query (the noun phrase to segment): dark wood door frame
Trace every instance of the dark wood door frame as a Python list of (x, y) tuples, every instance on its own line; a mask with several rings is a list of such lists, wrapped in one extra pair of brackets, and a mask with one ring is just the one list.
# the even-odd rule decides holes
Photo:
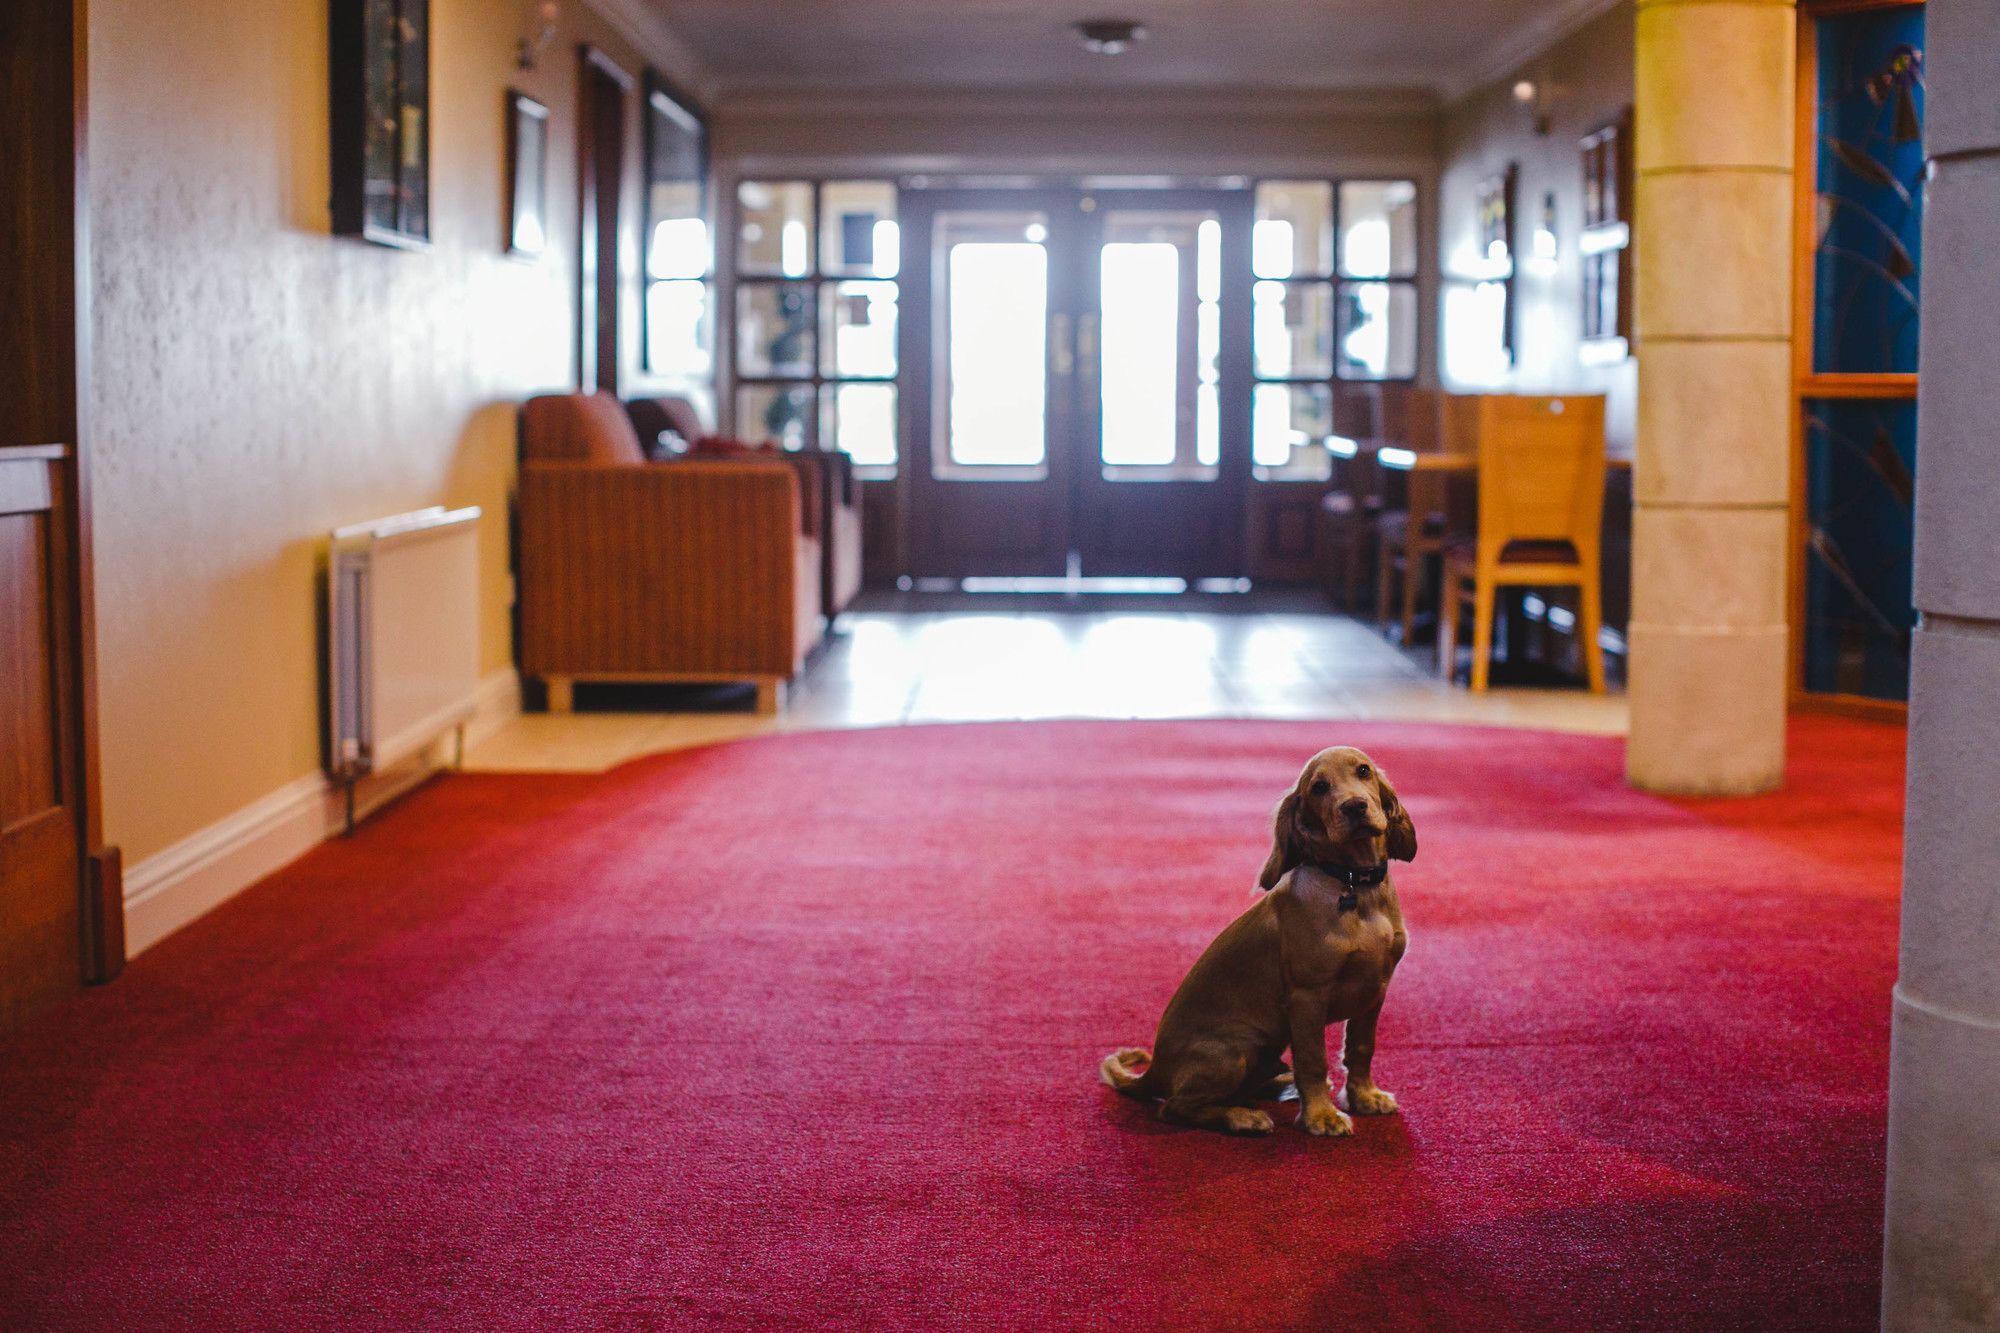
[[(899, 209), (902, 221), (900, 364), (904, 546), (909, 572), (918, 577), (1059, 576), (1065, 572), (1071, 547), (1069, 494), (1075, 450), (1067, 446), (1075, 415), (1074, 312), (1066, 297), (1076, 289), (1076, 275), (1063, 267), (1074, 264), (1082, 249), (1076, 238), (1082, 224), (1074, 189), (953, 188), (902, 192)], [(1034, 213), (1046, 218), (1049, 261), (1046, 359), (1045, 474), (1038, 480), (953, 479), (939, 476), (933, 447), (941, 443), (936, 425), (948, 386), (938, 366), (944, 344), (937, 326), (942, 274), (932, 237), (940, 213)]]
[(580, 47), (578, 98), (579, 260), (578, 381), (583, 390), (602, 389), (618, 395), (621, 388), (623, 288), (620, 236), (624, 207), (628, 108), (635, 85), (635, 77), (600, 50), (587, 44)]
[(88, 373), (89, 291), (85, 157), (87, 27), (84, 0), (12, 0), (0, 9), (0, 160), (10, 167), (0, 198), (0, 276), (0, 307), (9, 314), (0, 337), (0, 483), (0, 630), (7, 632), (8, 677), (0, 687), (0, 894), (0, 1026), (88, 982), (109, 980), (124, 964), (123, 909), (117, 852), (102, 846), (97, 763), (88, 442), (83, 410)]
[[(1213, 213), (1220, 228), (1218, 455), (1216, 476), (1205, 480), (1111, 480), (1100, 464), (1102, 413), (1093, 370), (1080, 392), (1072, 447), (1078, 455), (1073, 470), (1073, 541), (1084, 575), (1162, 575), (1189, 578), (1237, 578), (1247, 573), (1245, 507), (1251, 474), (1252, 312), (1251, 232), (1255, 204), (1250, 190), (1151, 188), (1088, 191), (1091, 203), (1079, 267), (1080, 318), (1099, 319), (1101, 266), (1098, 260), (1106, 219), (1119, 212)], [(1184, 332), (1182, 375), (1192, 375), (1196, 338), (1192, 319)], [(1093, 323), (1095, 348), (1079, 350), (1080, 367), (1087, 350), (1100, 352), (1104, 331)], [(1192, 289), (1192, 265), (1186, 269), (1186, 286)]]
[[(1043, 187), (906, 189), (902, 194), (901, 467), (897, 481), (904, 571), (916, 577), (1062, 575), (1075, 552), (1086, 574), (1238, 577), (1248, 572), (1245, 511), (1251, 472), (1251, 193), (1246, 190), (1193, 189), (1095, 190), (1055, 184)], [(1214, 212), (1221, 227), (1222, 261), (1219, 471), (1212, 480), (1106, 480), (1100, 462), (1098, 379), (1090, 359), (1098, 355), (1098, 247), (1108, 209)], [(1046, 477), (1036, 481), (941, 478), (935, 465), (939, 395), (949, 392), (939, 372), (939, 259), (932, 239), (940, 213), (1036, 213), (1047, 217), (1050, 270)]]

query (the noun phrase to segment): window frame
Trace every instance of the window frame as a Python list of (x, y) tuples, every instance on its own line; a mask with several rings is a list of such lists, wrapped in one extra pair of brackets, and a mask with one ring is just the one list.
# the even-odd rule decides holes
[[(1327, 272), (1268, 279), (1252, 270), (1250, 297), (1254, 307), (1256, 288), (1265, 282), (1281, 284), (1288, 295), (1293, 288), (1324, 288), (1331, 293), (1331, 373), (1327, 375), (1266, 375), (1257, 367), (1254, 344), (1250, 356), (1250, 401), (1254, 413), (1259, 390), (1267, 386), (1291, 388), (1325, 386), (1331, 417), (1338, 412), (1343, 385), (1415, 385), (1421, 378), (1427, 314), (1422, 296), (1425, 182), (1417, 176), (1373, 173), (1336, 176), (1288, 175), (1252, 177), (1250, 184), (1253, 219), (1259, 193), (1266, 185), (1326, 183), (1330, 188), (1331, 264)], [(1382, 184), (1407, 183), (1412, 189), (1416, 246), (1409, 274), (1378, 277), (1356, 277), (1348, 273), (1342, 227), (1342, 187), (1349, 184)], [(1340, 349), (1342, 304), (1352, 289), (1373, 286), (1407, 289), (1414, 314), (1415, 352), (1408, 375), (1364, 376), (1344, 373)], [(1261, 483), (1322, 482), (1326, 479), (1265, 474), (1265, 465), (1255, 462), (1255, 427), (1253, 414), (1251, 448), (1251, 480)]]
[[(901, 180), (891, 175), (838, 174), (810, 175), (751, 175), (732, 181), (728, 203), (731, 286), (729, 301), (728, 406), (732, 430), (741, 437), (744, 428), (737, 415), (742, 391), (747, 388), (806, 388), (811, 390), (804, 449), (838, 449), (821, 438), (827, 393), (849, 385), (889, 386), (896, 391), (899, 426), (903, 369), (899, 334), (896, 372), (889, 375), (830, 374), (826, 370), (825, 290), (846, 283), (880, 283), (894, 289), (898, 327), (903, 318), (901, 253), (895, 277), (825, 272), (824, 191), (828, 185), (879, 183), (897, 194), (896, 222), (901, 223)], [(809, 186), (811, 236), (809, 272), (799, 276), (742, 273), (740, 259), (742, 212), (738, 190), (750, 183)], [(802, 286), (808, 290), (813, 332), (810, 374), (744, 374), (740, 368), (737, 335), (744, 293), (761, 288), (777, 289)], [(900, 427), (895, 438), (896, 460), (890, 463), (854, 463), (855, 475), (865, 480), (895, 478), (903, 462)]]

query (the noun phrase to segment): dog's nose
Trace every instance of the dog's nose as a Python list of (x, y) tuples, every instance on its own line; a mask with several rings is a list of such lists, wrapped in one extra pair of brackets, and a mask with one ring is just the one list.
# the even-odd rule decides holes
[(1356, 818), (1366, 813), (1367, 809), (1367, 802), (1365, 798), (1359, 797), (1353, 797), (1342, 801), (1339, 807), (1342, 814), (1350, 818)]

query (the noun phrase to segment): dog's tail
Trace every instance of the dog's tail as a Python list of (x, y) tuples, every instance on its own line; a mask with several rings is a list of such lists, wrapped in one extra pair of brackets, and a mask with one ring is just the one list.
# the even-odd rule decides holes
[(1124, 1095), (1135, 1097), (1146, 1097), (1150, 1092), (1145, 1086), (1152, 1062), (1152, 1052), (1143, 1048), (1120, 1048), (1104, 1058), (1099, 1067), (1101, 1082)]

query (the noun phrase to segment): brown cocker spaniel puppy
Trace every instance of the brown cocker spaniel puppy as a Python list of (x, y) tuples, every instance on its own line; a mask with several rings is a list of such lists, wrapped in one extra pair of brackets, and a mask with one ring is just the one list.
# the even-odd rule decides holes
[(1393, 1114), (1397, 1100), (1374, 1084), (1371, 1070), (1378, 1016), (1407, 939), (1387, 861), (1413, 860), (1417, 845), (1413, 824), (1386, 778), (1366, 753), (1340, 746), (1313, 756), (1275, 812), (1274, 846), (1259, 879), (1267, 894), (1222, 932), (1194, 964), (1165, 1009), (1152, 1052), (1127, 1047), (1103, 1059), (1101, 1080), (1128, 1097), (1161, 1099), (1162, 1118), (1237, 1133), (1262, 1134), (1274, 1128), (1270, 1116), (1248, 1103), (1277, 1096), (1294, 1080), (1281, 1057), (1291, 1047), (1302, 1129), (1316, 1135), (1351, 1135), (1351, 1121), (1329, 1098), (1326, 1029), (1346, 1020), (1344, 1108), (1357, 1114)]

